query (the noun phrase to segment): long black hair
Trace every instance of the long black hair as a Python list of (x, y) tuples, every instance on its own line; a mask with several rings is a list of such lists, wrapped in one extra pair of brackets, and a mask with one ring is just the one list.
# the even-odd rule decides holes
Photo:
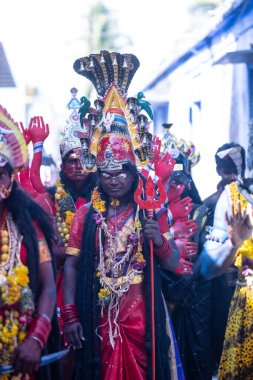
[[(29, 284), (34, 297), (35, 305), (38, 302), (40, 290), (39, 285), (39, 253), (38, 240), (34, 225), (36, 223), (44, 235), (52, 258), (53, 268), (55, 273), (54, 259), (52, 254), (53, 230), (49, 221), (49, 217), (43, 209), (26, 194), (23, 190), (19, 188), (16, 181), (14, 181), (10, 195), (4, 202), (8, 212), (10, 212), (19, 232), (23, 237), (23, 241), (26, 249), (27, 257), (27, 265), (29, 272)], [(43, 354), (45, 354), (58, 351), (60, 347), (60, 338), (58, 322), (57, 323), (56, 309), (51, 322), (52, 324), (52, 330), (46, 346), (43, 351)], [(39, 371), (36, 375), (36, 379), (41, 380), (57, 380), (61, 378), (59, 364), (56, 362), (48, 366), (40, 367)]]
[(50, 251), (52, 253), (53, 230), (49, 222), (49, 217), (43, 209), (34, 201), (17, 185), (16, 181), (14, 180), (12, 190), (9, 196), (5, 201), (7, 209), (11, 214), (20, 234), (22, 235), (27, 254), (27, 265), (29, 270), (30, 286), (33, 292), (36, 301), (38, 296), (39, 260), (38, 240), (34, 225), (34, 221), (38, 225), (44, 235)]
[[(83, 233), (81, 250), (78, 267), (78, 272), (76, 288), (76, 303), (81, 323), (84, 330), (85, 342), (84, 349), (78, 351), (78, 362), (76, 370), (76, 380), (100, 380), (101, 376), (101, 361), (100, 340), (95, 331), (100, 324), (100, 308), (98, 302), (98, 294), (100, 287), (99, 280), (96, 275), (94, 264), (94, 254), (96, 250), (96, 232), (97, 226), (94, 219), (95, 209), (91, 206), (86, 216)], [(166, 324), (164, 307), (161, 292), (161, 288), (158, 263), (155, 258), (155, 305), (156, 337), (156, 375), (159, 380), (170, 380), (170, 370), (168, 358), (168, 351), (170, 342), (166, 332)], [(144, 238), (143, 247), (143, 255), (147, 261), (147, 265), (144, 271), (145, 279), (146, 301), (146, 350), (148, 359), (147, 380), (151, 380), (152, 376), (152, 367), (151, 363), (152, 349), (151, 322), (150, 283), (150, 258), (148, 241)], [(138, 186), (138, 175), (133, 182), (132, 190)], [(140, 222), (144, 223), (143, 213), (140, 213)], [(134, 173), (138, 172), (134, 169)]]

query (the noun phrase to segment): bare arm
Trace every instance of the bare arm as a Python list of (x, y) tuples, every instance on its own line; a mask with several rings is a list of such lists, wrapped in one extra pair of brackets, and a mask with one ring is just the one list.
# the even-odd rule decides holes
[(33, 117), (30, 121), (29, 127), (29, 131), (33, 145), (34, 151), (30, 172), (30, 176), (31, 182), (34, 188), (38, 193), (42, 193), (46, 192), (46, 188), (44, 186), (41, 181), (40, 173), (40, 169), (42, 162), (42, 158), (43, 144), (45, 140), (49, 134), (49, 125), (44, 123), (43, 117)]
[(79, 259), (77, 256), (67, 255), (66, 255), (64, 267), (63, 284), (63, 285), (64, 304), (75, 304), (76, 280), (77, 280), (78, 264)]
[[(56, 301), (56, 289), (53, 272), (52, 262), (48, 261), (40, 264), (39, 266), (40, 278), (40, 285), (41, 289), (38, 304), (37, 314), (44, 315), (46, 319), (50, 319), (51, 321), (54, 312)], [(31, 375), (39, 369), (39, 363), (41, 355), (42, 348), (39, 342), (34, 339), (28, 338), (20, 344), (18, 346), (14, 353), (13, 360), (14, 367), (16, 373), (28, 374)]]
[[(78, 263), (79, 259), (75, 256), (67, 255), (66, 256), (64, 267), (63, 278), (63, 286), (64, 304), (63, 308), (70, 305), (75, 305), (76, 279), (77, 281)], [(69, 347), (76, 349), (82, 348), (84, 339), (83, 333), (83, 329), (81, 324), (78, 320), (70, 324), (66, 324), (63, 317), (64, 330), (64, 334)]]
[(38, 314), (46, 314), (51, 320), (53, 315), (56, 303), (56, 289), (53, 271), (52, 263), (53, 262), (49, 261), (47, 262), (41, 263), (39, 267), (40, 275), (40, 280), (41, 290), (39, 299), (38, 304)]

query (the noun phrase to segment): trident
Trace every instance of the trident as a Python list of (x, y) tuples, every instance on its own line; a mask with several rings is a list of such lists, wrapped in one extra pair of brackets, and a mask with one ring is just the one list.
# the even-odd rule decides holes
[[(139, 178), (138, 186), (135, 192), (134, 197), (135, 202), (139, 205), (140, 209), (146, 209), (148, 213), (148, 218), (153, 218), (155, 209), (160, 208), (166, 199), (166, 193), (163, 187), (162, 182), (159, 178), (158, 183), (158, 191), (160, 196), (157, 200), (155, 197), (156, 193), (155, 189), (155, 185), (151, 177), (148, 177), (146, 184), (146, 198), (145, 200), (141, 197), (144, 192), (143, 187), (143, 181)], [(156, 375), (155, 364), (155, 315), (154, 292), (154, 257), (153, 242), (151, 239), (149, 243), (150, 247), (150, 261), (151, 297), (151, 321), (152, 343), (152, 380), (155, 380)]]

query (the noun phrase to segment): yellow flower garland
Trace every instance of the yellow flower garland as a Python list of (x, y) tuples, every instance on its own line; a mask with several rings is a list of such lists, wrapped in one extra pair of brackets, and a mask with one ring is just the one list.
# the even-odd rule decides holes
[[(12, 233), (15, 226), (9, 213), (4, 223), (7, 224), (7, 229), (1, 230), (1, 238), (0, 273), (1, 284), (0, 289), (0, 302), (1, 306), (0, 315), (0, 365), (7, 364), (11, 364), (13, 353), (17, 345), (25, 339), (28, 324), (32, 320), (33, 308), (32, 303), (28, 305), (24, 298), (29, 292), (29, 283), (28, 268), (20, 262), (20, 245), (13, 244), (13, 239), (16, 234)], [(9, 376), (4, 375), (0, 376), (0, 380), (10, 378)], [(12, 244), (9, 244), (9, 239), (12, 241)], [(9, 230), (11, 238), (9, 238)]]
[(98, 187), (97, 187), (93, 190), (91, 198), (91, 202), (94, 208), (97, 212), (104, 213), (106, 210), (106, 205), (105, 207), (106, 202), (101, 199), (98, 189)]
[(69, 239), (69, 236), (71, 225), (73, 219), (75, 214), (74, 213), (70, 211), (66, 211), (65, 216), (65, 220), (60, 211), (59, 201), (63, 199), (63, 198), (67, 196), (67, 194), (63, 187), (63, 186), (59, 180), (58, 180), (56, 184), (56, 191), (55, 195), (56, 205), (56, 220), (58, 231), (64, 245), (66, 247)]

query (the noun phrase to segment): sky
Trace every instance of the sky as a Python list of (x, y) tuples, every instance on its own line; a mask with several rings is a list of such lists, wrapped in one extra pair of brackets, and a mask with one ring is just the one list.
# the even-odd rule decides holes
[[(9, 0), (2, 2), (0, 16), (0, 40), (3, 44), (16, 84), (24, 91), (25, 87), (36, 88), (39, 94), (30, 111), (30, 116), (42, 115), (50, 128), (50, 135), (46, 142), (45, 146), (47, 153), (52, 154), (59, 164), (60, 160), (59, 151), (56, 147), (59, 143), (59, 131), (63, 129), (69, 114), (66, 105), (70, 99), (70, 89), (75, 86), (79, 91), (78, 96), (87, 95), (82, 92), (87, 80), (73, 71), (73, 64), (76, 59), (85, 56), (87, 45), (84, 34), (87, 22), (85, 16), (90, 4), (94, 4), (94, 0)], [(175, 48), (182, 48), (178, 40), (186, 44), (191, 37), (187, 30), (189, 22), (189, 15), (186, 9), (193, 0), (158, 0), (154, 1), (140, 0), (104, 0), (103, 4), (110, 9), (112, 17), (117, 21), (119, 31), (130, 38), (131, 44), (122, 48), (120, 53), (133, 53), (140, 59), (140, 66), (131, 84), (128, 92), (129, 96), (134, 96), (145, 87), (162, 68), (172, 60), (175, 53)], [(16, 121), (21, 121), (22, 117), (14, 104), (9, 111)], [(4, 99), (0, 99), (0, 103), (4, 105)]]
[[(5, 50), (13, 72), (14, 77), (17, 83), (24, 83), (32, 87), (38, 87), (47, 101), (57, 108), (68, 95), (68, 88), (80, 85), (80, 77), (73, 71), (72, 66), (75, 59), (84, 56), (83, 50), (85, 42), (82, 38), (85, 20), (84, 16), (88, 5), (93, 0), (74, 0), (70, 1), (48, 0), (9, 0), (1, 5), (0, 22), (0, 39), (4, 45)], [(110, 9), (117, 20), (118, 26), (121, 32), (131, 38), (132, 45), (123, 48), (122, 52), (135, 53), (142, 64), (136, 77), (136, 83), (143, 88), (150, 77), (155, 74), (163, 62), (170, 59), (170, 49), (175, 39), (182, 31), (186, 15), (185, 0), (179, 0), (175, 3), (171, 1), (161, 0), (150, 2), (143, 0), (130, 0), (126, 2), (111, 0), (104, 0), (105, 5)]]

